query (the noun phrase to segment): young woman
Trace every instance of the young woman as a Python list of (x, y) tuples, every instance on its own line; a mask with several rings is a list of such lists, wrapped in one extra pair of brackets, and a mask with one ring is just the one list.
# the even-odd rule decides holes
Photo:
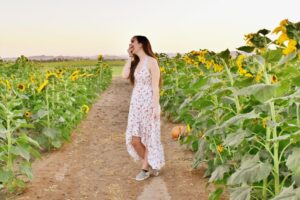
[(149, 40), (144, 36), (134, 36), (131, 40), (128, 50), (129, 58), (122, 71), (122, 77), (130, 80), (134, 87), (132, 92), (128, 116), (128, 122), (126, 130), (126, 145), (129, 153), (135, 161), (142, 160), (141, 171), (136, 176), (136, 180), (140, 181), (147, 179), (151, 175), (158, 176), (160, 170), (165, 164), (163, 147), (160, 138), (160, 118), (159, 89), (161, 85), (160, 69), (159, 68), (158, 63), (152, 50)]

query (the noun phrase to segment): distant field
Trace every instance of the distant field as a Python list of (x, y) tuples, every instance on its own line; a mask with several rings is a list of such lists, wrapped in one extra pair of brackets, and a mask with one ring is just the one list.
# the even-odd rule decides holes
[(111, 60), (109, 61), (103, 61), (106, 63), (110, 65), (111, 67), (112, 65), (113, 75), (113, 76), (117, 76), (121, 75), (122, 69), (126, 61), (124, 60)]
[[(94, 66), (97, 64), (97, 60), (71, 60), (69, 61), (63, 61), (39, 62), (35, 62), (37, 63), (44, 67), (48, 68), (59, 67), (81, 67), (86, 66), (86, 67), (90, 66)], [(107, 60), (103, 62), (106, 63), (112, 67), (113, 72), (113, 76), (117, 76), (121, 74), (122, 68), (125, 63), (125, 61), (123, 60)]]

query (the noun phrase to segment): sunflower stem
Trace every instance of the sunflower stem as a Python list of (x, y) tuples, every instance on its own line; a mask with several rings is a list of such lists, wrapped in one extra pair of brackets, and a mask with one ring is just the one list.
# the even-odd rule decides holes
[[(225, 61), (222, 58), (222, 62), (227, 73), (230, 83), (231, 86), (235, 85), (234, 84), (234, 80), (229, 68), (228, 67)], [(241, 105), (240, 105), (238, 96), (235, 94), (233, 94), (234, 98), (234, 100), (236, 108), (236, 113), (239, 114), (241, 110)]]

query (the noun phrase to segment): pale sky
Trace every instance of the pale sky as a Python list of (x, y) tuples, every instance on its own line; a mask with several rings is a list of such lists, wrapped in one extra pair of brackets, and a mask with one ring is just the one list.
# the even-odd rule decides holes
[(228, 48), (232, 50), (244, 44), (243, 38), (245, 34), (257, 31), (262, 28), (273, 29), (278, 25), (280, 21), (286, 18), (294, 22), (300, 21), (300, 0), (198, 0), (118, 0), (0, 0), (0, 57), (11, 57), (23, 54), (26, 56), (39, 55), (93, 56), (99, 54), (126, 54), (129, 42), (131, 37), (138, 34), (147, 36), (151, 43), (154, 52), (182, 53), (205, 48), (216, 51), (220, 51)]

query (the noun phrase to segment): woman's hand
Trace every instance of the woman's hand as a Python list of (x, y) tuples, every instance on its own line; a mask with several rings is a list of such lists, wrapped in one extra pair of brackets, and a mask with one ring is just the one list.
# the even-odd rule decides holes
[(133, 52), (132, 54), (133, 48), (132, 44), (131, 46), (130, 44), (129, 47), (127, 51), (130, 57), (133, 57)]
[(129, 47), (127, 51), (130, 57), (128, 59), (126, 63), (123, 68), (122, 73), (122, 78), (128, 79), (130, 74), (131, 63), (133, 60), (133, 53), (132, 55), (133, 46), (131, 45), (129, 45)]
[(159, 120), (160, 119), (160, 115), (161, 111), (160, 104), (159, 106), (155, 106), (153, 112), (153, 116), (154, 120)]

